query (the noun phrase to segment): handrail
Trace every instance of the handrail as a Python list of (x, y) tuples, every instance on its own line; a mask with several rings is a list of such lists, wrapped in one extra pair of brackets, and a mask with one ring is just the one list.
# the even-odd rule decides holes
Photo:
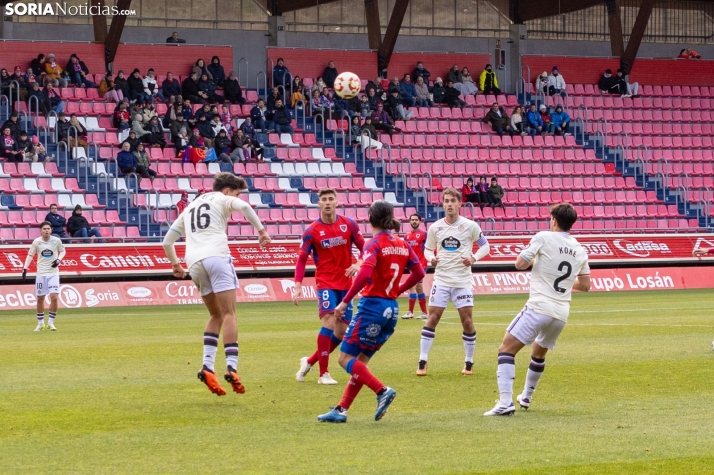
[(402, 173), (397, 176), (402, 180), (404, 190), (403, 193), (403, 198), (402, 203), (406, 203), (407, 193), (407, 189), (410, 184), (407, 180), (407, 177), (405, 173)]
[(18, 121), (20, 121), (23, 125), (23, 130), (27, 132), (29, 130), (28, 126), (29, 118), (29, 114), (26, 112), (22, 110), (17, 110), (19, 111), (16, 111), (18, 115)]
[(433, 177), (431, 173), (429, 172), (424, 172), (422, 175), (422, 187), (424, 178), (428, 178), (428, 182), (429, 198), (433, 192)]
[[(274, 67), (275, 67), (275, 63), (273, 61), (270, 57), (266, 57), (266, 64), (265, 62), (266, 70), (266, 77), (267, 75), (267, 71), (271, 72), (270, 73), (270, 83), (272, 89), (273, 83), (273, 79), (272, 79)], [(266, 85), (266, 98), (267, 96), (267, 83)], [(268, 67), (268, 63), (270, 63), (270, 67)]]
[[(601, 140), (601, 145), (600, 147), (603, 159), (604, 157), (605, 159), (606, 143), (606, 139), (605, 135), (601, 132), (600, 131), (596, 131), (593, 137), (597, 139), (599, 136)], [(596, 144), (595, 149), (597, 152), (597, 146)]]
[(58, 164), (62, 164), (62, 156), (63, 156), (62, 152), (64, 152), (64, 168), (66, 173), (68, 165), (69, 158), (68, 157), (70, 153), (69, 150), (69, 144), (63, 141), (57, 143), (58, 149), (58, 155), (57, 160)]
[[(295, 106), (296, 122), (299, 128), (304, 129), (306, 124), (306, 119), (305, 102), (302, 100), (297, 100)], [(302, 111), (302, 127), (300, 124), (300, 111)]]
[(523, 77), (522, 72), (523, 74), (523, 68), (526, 68), (528, 74), (527, 75), (528, 80), (526, 81), (530, 84), (532, 79), (531, 76), (531, 70), (528, 64), (521, 64), (521, 77)]
[(634, 171), (634, 175), (635, 183), (637, 183), (638, 171), (639, 170), (642, 177), (642, 182), (644, 187), (645, 178), (647, 175), (645, 167), (646, 166), (643, 160), (639, 158), (636, 158), (635, 163)]
[[(519, 94), (523, 94), (524, 100), (525, 103), (525, 80), (522, 76), (516, 79), (516, 97), (518, 98)], [(519, 93), (519, 87), (522, 83), (522, 88)]]
[[(322, 136), (321, 134), (322, 139), (322, 143), (324, 146), (325, 130), (325, 118), (324, 113), (320, 112), (314, 115), (316, 131), (314, 132), (317, 132), (318, 123), (317, 118), (317, 117), (321, 117), (321, 124)], [(317, 133), (316, 134), (315, 133), (317, 139)]]
[(151, 211), (148, 205), (138, 205), (138, 226), (141, 233), (142, 215), (142, 209), (147, 212), (143, 214), (146, 216), (146, 237), (150, 237), (149, 228), (150, 228), (151, 218), (150, 220)]
[(661, 172), (657, 172), (655, 175), (656, 180), (655, 183), (655, 192), (657, 195), (660, 187), (660, 182), (662, 183), (663, 193), (667, 186), (667, 182), (665, 176)]
[[(73, 159), (75, 159), (74, 153), (74, 149), (78, 148), (79, 147), (78, 138), (78, 131), (76, 127), (70, 125), (68, 132), (67, 142), (70, 147), (70, 152), (72, 156)], [(74, 147), (71, 147), (71, 140), (73, 134), (74, 136)]]
[[(625, 131), (619, 131), (617, 137), (617, 145), (622, 147), (624, 151), (623, 160), (622, 164), (624, 168), (625, 161), (629, 158), (629, 134)], [(622, 142), (625, 142), (623, 147)], [(624, 139), (622, 137), (624, 133)]]
[[(412, 176), (412, 166), (411, 159), (407, 157), (404, 157), (402, 160), (402, 165), (406, 163), (409, 165), (408, 168), (409, 175), (408, 175), (411, 182)], [(403, 166), (402, 166), (400, 172), (404, 173)]]
[[(248, 87), (249, 71), (249, 65), (248, 61), (245, 57), (241, 57), (238, 61), (237, 67), (239, 84), (242, 84), (247, 88)], [(241, 72), (242, 70), (241, 65), (244, 61), (245, 63), (245, 82), (241, 83)]]
[[(263, 89), (264, 93), (264, 97), (262, 97), (263, 100), (267, 100), (267, 95), (268, 95), (267, 91), (268, 85), (267, 87), (268, 81), (266, 72), (260, 71), (256, 74), (256, 89), (259, 94), (260, 88), (260, 80), (261, 74), (263, 77), (263, 83), (264, 87)], [(258, 96), (260, 100), (260, 95), (258, 95)]]
[[(710, 188), (704, 185), (700, 189), (698, 203), (699, 207), (697, 211), (697, 220), (701, 219), (701, 213), (704, 212), (707, 219), (707, 225), (709, 224), (710, 212), (710, 208), (712, 200), (712, 192)], [(706, 190), (706, 199), (702, 199), (702, 190)]]
[[(4, 117), (9, 117), (9, 100), (8, 96), (4, 95), (0, 95), (0, 107), (2, 107), (2, 112)], [(4, 102), (3, 100), (4, 97)]]
[[(15, 103), (19, 103), (20, 101), (20, 85), (18, 81), (16, 80), (11, 80), (10, 82), (11, 86), (9, 87), (14, 88), (16, 94), (14, 95), (16, 96)], [(14, 84), (15, 86), (12, 85)]]
[[(53, 110), (49, 110), (46, 119), (47, 125), (50, 130), (53, 131), (53, 143), (57, 143), (59, 141), (58, 136), (57, 123), (58, 125), (58, 113)], [(54, 118), (54, 130), (50, 125), (50, 120), (53, 116)]]
[[(427, 191), (425, 187), (422, 186), (420, 190), (423, 195), (424, 201), (424, 208), (423, 217), (426, 222), (426, 218), (429, 204), (428, 199), (429, 201), (429, 196)], [(418, 201), (417, 200), (416, 207), (418, 213)]]
[(645, 173), (649, 173), (649, 158), (650, 152), (648, 148), (645, 144), (641, 144), (637, 147), (636, 152), (636, 159), (640, 159), (640, 150), (643, 150), (644, 157), (643, 162), (645, 167), (644, 170)]
[[(43, 145), (46, 151), (47, 151), (48, 145), (48, 139), (50, 134), (49, 130), (47, 126), (39, 125), (37, 127), (37, 134), (38, 138)], [(43, 141), (43, 138), (40, 137), (45, 137)]]
[[(601, 131), (603, 134), (605, 140), (605, 144), (609, 143), (608, 142), (609, 134), (609, 130), (608, 123), (607, 119), (603, 116), (598, 119), (596, 123), (596, 132)], [(603, 124), (602, 131), (600, 127), (600, 126), (601, 122)]]
[[(342, 157), (344, 160), (344, 158), (346, 154), (346, 149), (345, 134), (344, 130), (338, 130), (339, 137), (343, 138), (342, 139)], [(335, 143), (337, 138), (336, 136), (335, 141)], [(335, 149), (337, 150), (336, 146)]]
[(467, 201), (466, 206), (470, 209), (471, 213), (471, 220), (474, 221), (475, 221), (475, 208), (473, 204), (474, 203), (468, 202)]
[[(382, 181), (381, 188), (385, 188), (386, 184), (386, 161), (382, 155), (384, 155), (382, 153), (384, 149), (382, 149), (379, 154), (375, 154), (375, 163), (377, 163), (381, 164), (382, 172)], [(377, 177), (377, 175), (376, 164), (375, 166), (375, 181)]]
[[(656, 160), (656, 167), (657, 175), (661, 174), (666, 180), (665, 184), (668, 183), (669, 177), (669, 173), (670, 167), (668, 161), (665, 157), (660, 157), (660, 158)], [(663, 172), (661, 166), (664, 165), (664, 170)]]
[(30, 120), (32, 120), (33, 104), (34, 102), (36, 112), (35, 117), (35, 118), (39, 118), (40, 114), (39, 104), (39, 100), (37, 96), (34, 95), (29, 97), (28, 102), (28, 110), (30, 113)]
[[(386, 168), (387, 160), (385, 160), (383, 156), (386, 150), (388, 157), (389, 164), (391, 164), (391, 158), (392, 154), (391, 151), (391, 147), (387, 144), (383, 144), (383, 148), (379, 150), (380, 156), (382, 158), (383, 164), (382, 177), (382, 181), (383, 187), (386, 187), (386, 175), (387, 177)], [(370, 139), (371, 142), (371, 136)]]
[[(121, 211), (122, 207), (121, 206), (122, 200), (121, 196), (124, 195), (124, 198), (127, 215), (127, 222), (128, 220), (128, 214), (130, 206), (131, 193), (130, 189), (122, 189), (120, 190), (116, 190), (117, 194), (117, 212), (121, 219)], [(126, 176), (132, 175), (136, 176), (137, 175), (132, 173)]]
[[(683, 202), (686, 203), (689, 201), (689, 197), (690, 179), (688, 174), (684, 171), (677, 173), (677, 179), (676, 191), (680, 191), (680, 188), (684, 193)], [(678, 206), (680, 203), (680, 195), (675, 195), (675, 204)], [(682, 181), (684, 181), (684, 185), (682, 185)]]

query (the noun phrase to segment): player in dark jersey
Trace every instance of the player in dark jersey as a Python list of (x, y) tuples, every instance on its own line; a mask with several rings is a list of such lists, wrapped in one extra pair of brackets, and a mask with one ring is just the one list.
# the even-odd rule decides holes
[[(425, 245), (427, 236), (427, 232), (419, 229), (423, 218), (417, 213), (413, 213), (409, 219), (412, 230), (404, 236), (404, 239), (415, 252), (425, 272), (428, 266), (424, 253)], [(416, 300), (418, 299), (421, 310), (421, 314), (418, 318), (426, 321), (427, 315), (426, 298), (424, 292), (422, 280), (409, 290), (409, 309), (407, 313), (401, 317), (404, 319), (410, 319), (414, 318), (413, 312)]]
[(314, 364), (319, 363), (320, 373), (317, 384), (333, 385), (338, 383), (328, 373), (329, 355), (341, 342), (352, 316), (352, 303), (341, 318), (336, 318), (334, 311), (352, 285), (352, 278), (358, 273), (360, 261), (352, 265), (352, 244), (356, 246), (361, 255), (364, 245), (364, 239), (355, 221), (335, 213), (338, 203), (336, 190), (330, 189), (323, 189), (318, 192), (318, 205), (321, 211), (320, 218), (305, 229), (295, 273), (295, 286), (293, 294), (293, 302), (297, 305), (302, 292), (302, 282), (308, 257), (312, 254), (316, 267), (317, 292), (319, 316), (323, 325), (317, 337), (317, 349), (311, 356), (301, 358), (299, 370), (296, 374), (296, 380), (301, 383)]
[[(382, 346), (394, 332), (398, 317), (397, 297), (424, 277), (424, 271), (415, 254), (408, 244), (391, 232), (400, 230), (401, 224), (393, 218), (393, 205), (383, 200), (377, 200), (370, 206), (369, 219), (374, 236), (365, 247), (364, 261), (352, 286), (335, 310), (335, 315), (339, 318), (345, 313), (353, 297), (362, 291), (356, 314), (352, 319), (340, 349), (339, 363), (351, 376), (338, 406), (317, 418), (321, 422), (346, 423), (348, 407), (365, 384), (377, 394), (377, 408), (374, 420), (380, 420), (386, 413), (396, 394), (395, 390), (385, 385), (371, 373), (367, 365), (371, 358)], [(412, 272), (404, 283), (400, 285), (400, 279), (406, 268)]]

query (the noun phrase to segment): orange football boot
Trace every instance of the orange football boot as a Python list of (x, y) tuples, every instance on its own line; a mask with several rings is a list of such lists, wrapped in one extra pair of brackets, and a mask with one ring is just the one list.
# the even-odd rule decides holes
[(214, 372), (210, 370), (204, 366), (201, 371), (198, 372), (197, 376), (208, 388), (211, 392), (219, 396), (226, 395), (226, 391), (222, 388)]
[(224, 375), (225, 380), (230, 383), (234, 392), (238, 394), (245, 394), (245, 388), (242, 383), (240, 377), (236, 372), (232, 371), (227, 371)]

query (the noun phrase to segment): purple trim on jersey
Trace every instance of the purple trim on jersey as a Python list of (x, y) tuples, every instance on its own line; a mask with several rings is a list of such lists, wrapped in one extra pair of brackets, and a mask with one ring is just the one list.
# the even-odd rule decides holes
[(479, 246), (479, 247), (483, 247), (484, 245), (488, 244), (488, 242), (484, 235), (482, 234), (476, 242)]

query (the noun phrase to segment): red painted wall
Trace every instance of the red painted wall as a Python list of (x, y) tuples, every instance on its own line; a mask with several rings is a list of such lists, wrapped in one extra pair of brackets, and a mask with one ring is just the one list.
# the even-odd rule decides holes
[[(330, 60), (335, 61), (335, 66), (339, 72), (350, 71), (356, 74), (362, 79), (367, 80), (374, 79), (377, 74), (377, 55), (375, 51), (355, 50), (327, 50), (284, 48), (267, 48), (267, 57), (277, 64), (277, 58), (282, 57), (286, 65), (292, 74), (315, 79), (320, 76)], [(473, 76), (477, 76), (486, 64), (491, 61), (491, 56), (487, 54), (453, 53), (393, 53), (389, 68), (389, 77), (397, 76), (401, 78), (407, 72), (411, 73), (419, 60), (423, 62), (426, 69), (430, 71), (432, 81), (440, 76), (444, 79), (449, 70), (454, 64), (458, 64), (460, 68), (467, 66)]]
[[(704, 60), (669, 59), (637, 59), (630, 77), (630, 81), (651, 85), (714, 86), (714, 61)], [(544, 71), (550, 72), (556, 65), (568, 84), (596, 84), (606, 68), (615, 71), (619, 68), (619, 58), (599, 58), (552, 56), (541, 56), (523, 55), (521, 64), (530, 66), (531, 72), (530, 82), (533, 83), (538, 75)]]
[(11, 75), (15, 66), (20, 66), (24, 72), (31, 62), (40, 53), (47, 55), (51, 53), (55, 54), (57, 62), (64, 69), (69, 60), (70, 55), (74, 53), (85, 63), (91, 73), (102, 73), (104, 69), (104, 49), (102, 45), (91, 43), (70, 43), (48, 42), (10, 41), (0, 41), (0, 67), (6, 68)]

